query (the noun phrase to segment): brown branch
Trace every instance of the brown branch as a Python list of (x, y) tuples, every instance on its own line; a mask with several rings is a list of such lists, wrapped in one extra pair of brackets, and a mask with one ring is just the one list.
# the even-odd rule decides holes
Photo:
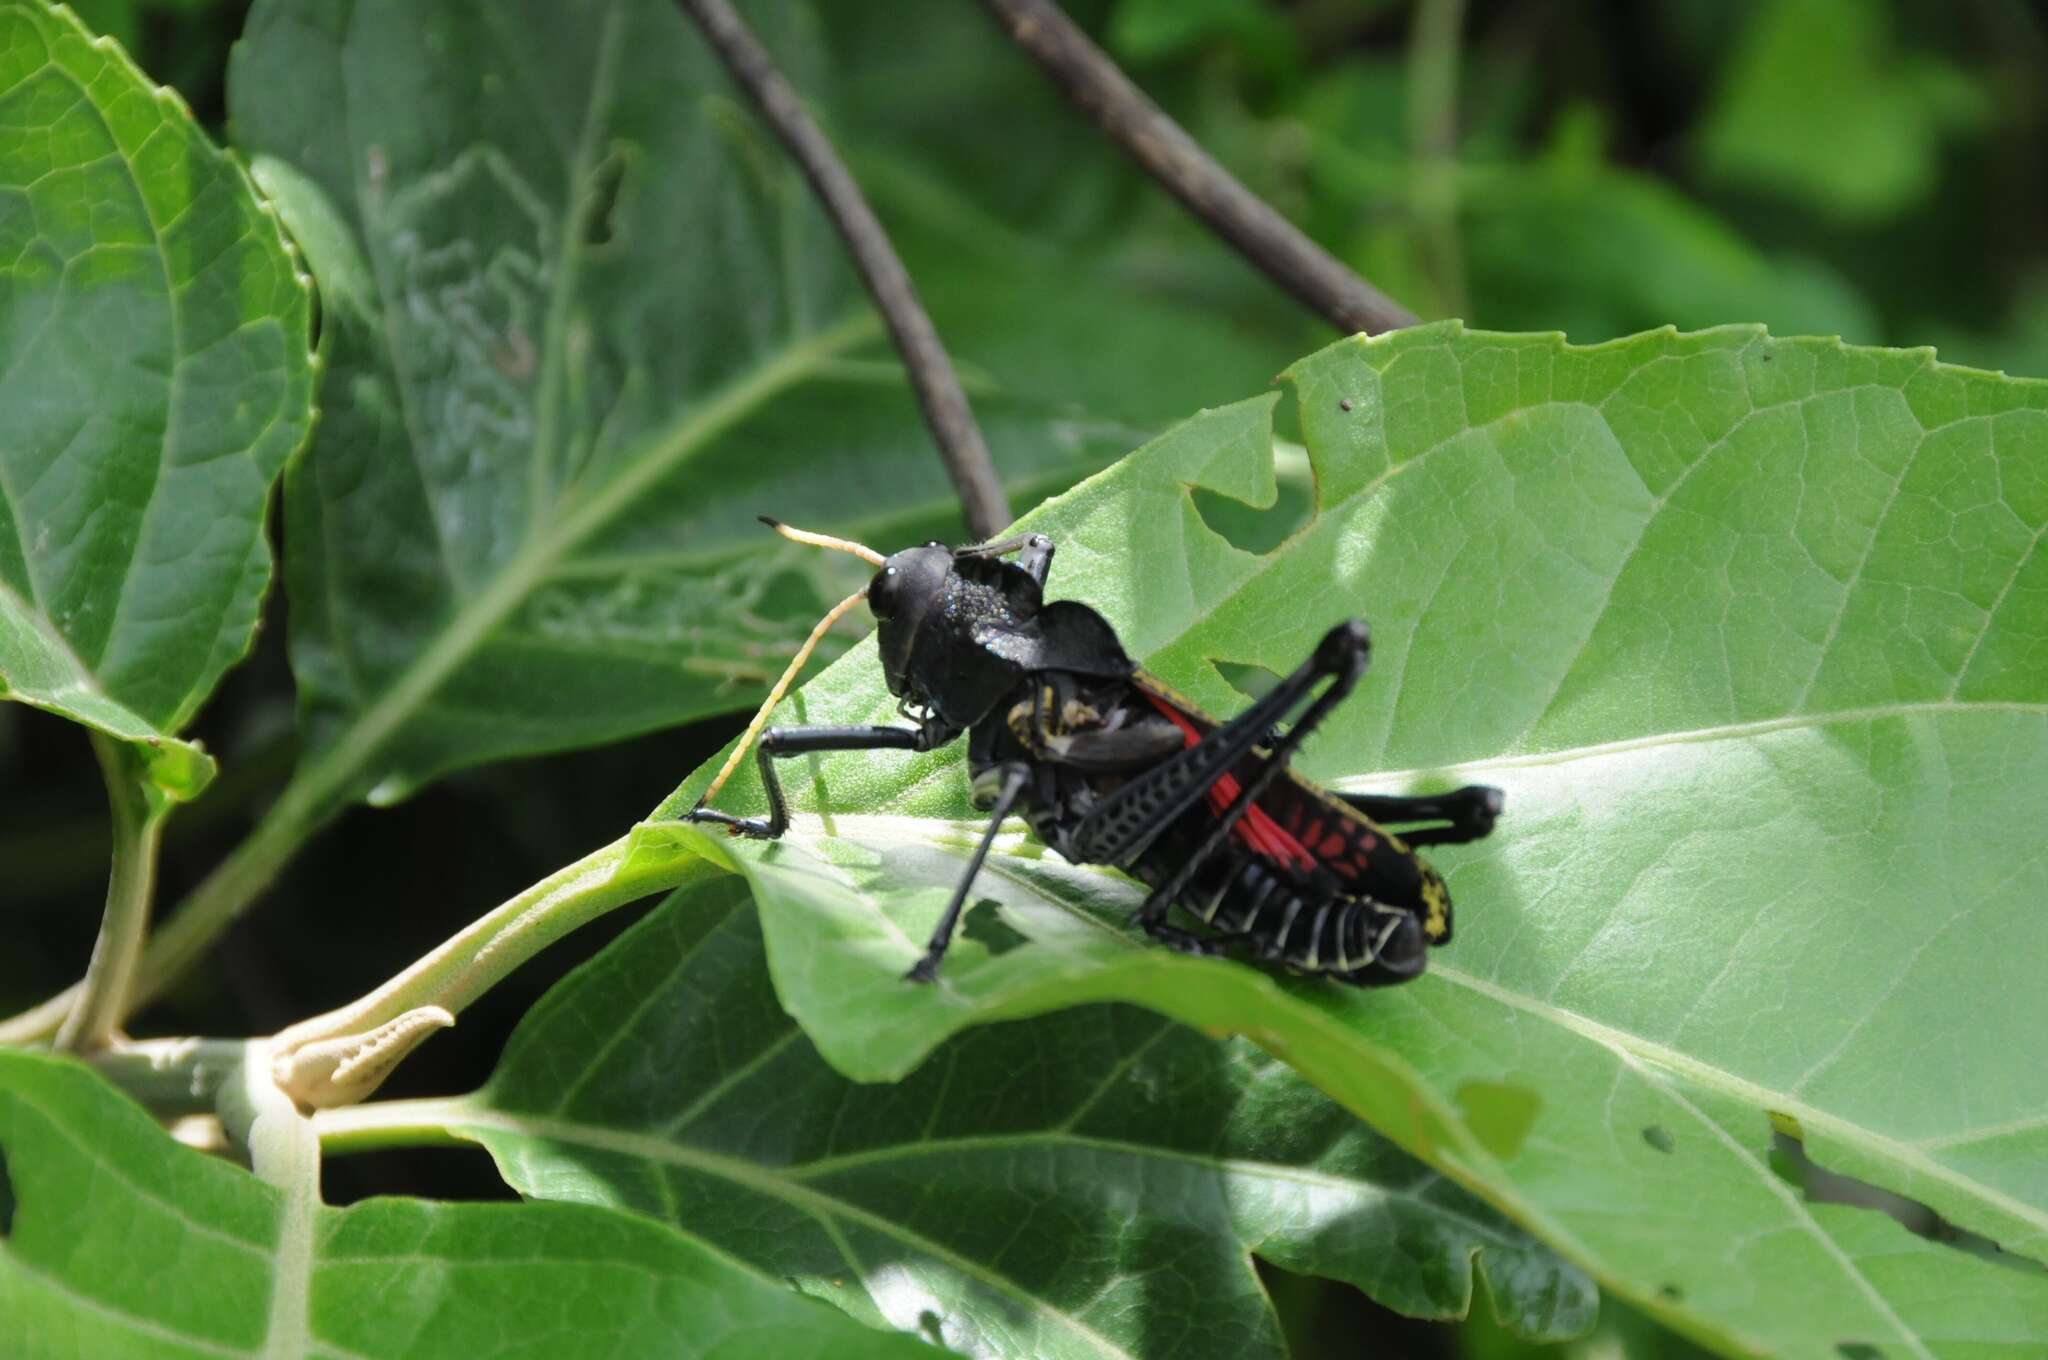
[(678, 0), (735, 81), (743, 89), (795, 161), (822, 202), (854, 260), (892, 336), (972, 532), (985, 539), (1009, 525), (1012, 517), (984, 440), (944, 348), (898, 255), (851, 175), (766, 50), (727, 0)]
[(1273, 208), (1242, 185), (1154, 103), (1050, 0), (983, 0), (1010, 35), (1117, 144), (1190, 211), (1300, 301), (1342, 331), (1374, 334), (1415, 324), (1418, 318), (1317, 246)]

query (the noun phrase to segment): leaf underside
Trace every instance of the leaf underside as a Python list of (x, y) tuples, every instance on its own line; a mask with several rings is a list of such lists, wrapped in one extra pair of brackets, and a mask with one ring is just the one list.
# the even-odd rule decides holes
[[(758, 513), (859, 535), (957, 532), (957, 505), (892, 353), (806, 188), (674, 6), (659, 0), (529, 0), (478, 6), (262, 0), (229, 72), (232, 121), (321, 282), (328, 406), (313, 447), (288, 479), (285, 510), (294, 661), (308, 740), (301, 782), (324, 805), (368, 794), (387, 802), (450, 769), (525, 753), (591, 745), (749, 704), (774, 678), (821, 611), (860, 580), (857, 564), (804, 551), (762, 533)], [(976, 412), (1019, 497), (1071, 484), (1158, 426), (1153, 402), (1078, 406), (1013, 356), (1023, 297), (967, 329), (970, 365), (985, 346), (1003, 373), (970, 368)], [(808, 7), (781, 0), (749, 7), (749, 17), (798, 87), (829, 107), (832, 88)], [(1242, 345), (1229, 372), (1270, 372), (1271, 356)]]
[[(671, 835), (743, 872), (761, 903), (777, 992), (830, 1062), (861, 1080), (897, 1078), (960, 1027), (1092, 1001), (1132, 1001), (1185, 1021), (1248, 1035), (1419, 1155), (1510, 1211), (1608, 1284), (1684, 1330), (1723, 1345), (1832, 1360), (1842, 1344), (1913, 1356), (2023, 1356), (2048, 1340), (2048, 1276), (2024, 1267), (2048, 1256), (2048, 1067), (2013, 1062), (2048, 1026), (2036, 963), (2048, 946), (2048, 563), (2048, 385), (1937, 365), (1930, 353), (1868, 350), (1731, 328), (1573, 348), (1557, 337), (1465, 333), (1453, 324), (1337, 344), (1289, 370), (1317, 482), (1314, 519), (1268, 554), (1241, 551), (1206, 526), (1187, 488), (1270, 500), (1270, 397), (1204, 413), (1026, 519), (1059, 543), (1053, 590), (1101, 606), (1145, 664), (1213, 711), (1242, 706), (1218, 665), (1286, 672), (1346, 613), (1374, 624), (1374, 672), (1304, 752), (1305, 772), (1343, 787), (1397, 791), (1482, 779), (1506, 789), (1508, 813), (1492, 839), (1438, 854), (1459, 904), (1457, 938), (1418, 983), (1375, 994), (1145, 949), (1128, 930), (1135, 889), (1008, 834), (976, 887), (1024, 948), (958, 943), (936, 988), (901, 985), (975, 835), (958, 753), (828, 757), (790, 768), (801, 806), (830, 809), (766, 849), (675, 826)], [(2003, 1264), (1919, 1237), (1875, 1211), (1813, 1201), (1770, 1158), (1773, 1123), (1798, 1130), (1815, 1162), (1914, 1199), (2005, 1248)], [(785, 720), (886, 722), (894, 706), (863, 643), (791, 700)], [(664, 809), (693, 802), (701, 772)]]
[(193, 797), (213, 774), (211, 758), (174, 737), (250, 643), (272, 564), (263, 529), (270, 486), (312, 421), (308, 294), (274, 218), (231, 158), (210, 144), (176, 96), (153, 86), (112, 42), (94, 39), (69, 12), (39, 4), (0, 4), (0, 240), (0, 695), (46, 709), (136, 745), (151, 780), (173, 798)]
[(1475, 1260), (1503, 1321), (1539, 1339), (1571, 1334), (1592, 1322), (1592, 1284), (1491, 1209), (1380, 1139), (1278, 1062), (1241, 1041), (1221, 1045), (1142, 1009), (1102, 1006), (977, 1031), (957, 1040), (901, 1085), (861, 1088), (833, 1071), (778, 1006), (768, 982), (758, 926), (743, 886), (728, 878), (680, 894), (557, 989), (526, 1019), (486, 1090), (438, 1115), (447, 1129), (484, 1143), (523, 1194), (625, 1206), (666, 1221), (879, 1325), (919, 1332), (967, 1355), (1028, 1357), (1285, 1356), (1278, 1323), (1250, 1264), (1253, 1251), (1292, 1270), (1348, 1280), (1410, 1315), (1454, 1318), (1470, 1308)]

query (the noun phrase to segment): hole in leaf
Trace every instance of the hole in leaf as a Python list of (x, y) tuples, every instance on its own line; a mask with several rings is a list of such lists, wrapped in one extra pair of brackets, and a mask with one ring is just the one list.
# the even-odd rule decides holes
[(961, 925), (961, 933), (987, 948), (991, 956), (999, 956), (1027, 942), (1027, 938), (1002, 920), (997, 902), (984, 898), (967, 909)]
[[(2048, 1266), (2030, 1257), (2007, 1251), (1992, 1239), (1951, 1222), (1927, 1204), (1820, 1165), (1809, 1156), (1800, 1138), (1787, 1132), (1781, 1118), (1774, 1115), (1770, 1161), (1775, 1172), (1801, 1190), (1808, 1202), (1870, 1209), (1885, 1214), (1917, 1236), (1997, 1265), (2032, 1274), (2048, 1274)], [(1878, 1356), (1875, 1348), (1865, 1348), (1858, 1355)]]
[(1251, 700), (1262, 698), (1284, 678), (1280, 674), (1262, 665), (1216, 660), (1211, 663), (1227, 683)]
[(4, 1149), (0, 1149), (0, 1238), (5, 1238), (11, 1234), (15, 1213), (16, 1201), (7, 1166)]
[(1645, 1142), (1659, 1152), (1669, 1154), (1675, 1152), (1675, 1139), (1667, 1129), (1660, 1125), (1650, 1125), (1643, 1128), (1641, 1132)]
[(1240, 550), (1263, 555), (1269, 553), (1308, 524), (1313, 512), (1313, 482), (1305, 449), (1282, 442), (1274, 446), (1276, 497), (1274, 504), (1262, 510), (1203, 487), (1191, 488), (1191, 500), (1197, 513), (1207, 527)]
[(466, 1144), (458, 1146), (420, 1146), (386, 1149), (321, 1159), (321, 1194), (327, 1204), (341, 1208), (373, 1197), (390, 1196), (432, 1197), (439, 1200), (470, 1202), (515, 1202), (521, 1197), (505, 1182), (487, 1152), (480, 1145)]
[(1865, 1343), (1842, 1342), (1837, 1345), (1836, 1350), (1843, 1360), (1883, 1360), (1883, 1352), (1876, 1346)]
[(923, 1334), (935, 1345), (941, 1346), (945, 1344), (943, 1333), (942, 1319), (932, 1310), (927, 1309), (920, 1312), (918, 1320), (918, 1330)]

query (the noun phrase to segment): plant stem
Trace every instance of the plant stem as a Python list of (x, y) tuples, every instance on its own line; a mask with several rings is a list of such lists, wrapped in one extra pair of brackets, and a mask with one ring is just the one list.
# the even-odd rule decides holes
[(172, 803), (151, 790), (130, 745), (94, 730), (89, 735), (107, 785), (112, 824), (112, 854), (107, 897), (101, 927), (76, 1003), (56, 1034), (57, 1048), (87, 1054), (111, 1044), (125, 1015), (143, 948), (153, 895), (163, 825)]
[(1428, 273), (1437, 294), (1436, 310), (1440, 315), (1464, 317), (1468, 309), (1458, 214), (1457, 158), (1459, 58), (1467, 0), (1421, 0), (1411, 33), (1409, 61), (1409, 121), (1414, 160), (1412, 199)]
[(94, 1055), (90, 1060), (96, 1072), (160, 1118), (212, 1112), (222, 1086), (230, 1080), (239, 1080), (248, 1047), (246, 1040), (179, 1038), (135, 1042)]
[(744, 20), (726, 0), (678, 0), (735, 81), (745, 91), (811, 185), (854, 260), (890, 332), (971, 530), (981, 538), (992, 538), (1013, 520), (983, 436), (945, 349), (885, 231), (830, 142)]
[(324, 1155), (345, 1155), (395, 1147), (463, 1145), (468, 1141), (451, 1131), (449, 1125), (458, 1122), (467, 1105), (467, 1098), (422, 1098), (383, 1101), (315, 1112), (312, 1119)]
[(1317, 245), (1273, 208), (1242, 185), (1154, 103), (1050, 0), (983, 0), (1008, 33), (1099, 126), (1120, 147), (1191, 212), (1288, 292), (1343, 332), (1375, 334), (1415, 324), (1417, 318)]
[(0, 1046), (26, 1046), (50, 1041), (68, 1016), (82, 989), (82, 984), (74, 984), (63, 991), (34, 1007), (0, 1022)]
[(636, 854), (636, 836), (629, 834), (574, 862), (494, 909), (377, 989), (353, 1003), (281, 1031), (271, 1043), (277, 1082), (303, 1105), (323, 1108), (366, 1098), (410, 1049), (546, 946), (598, 916), (633, 901), (719, 871), (709, 860), (689, 853)]

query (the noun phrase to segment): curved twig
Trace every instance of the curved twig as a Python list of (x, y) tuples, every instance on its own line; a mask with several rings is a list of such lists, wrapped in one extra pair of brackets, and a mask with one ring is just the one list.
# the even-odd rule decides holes
[(743, 88), (811, 184), (849, 250), (885, 320), (973, 533), (986, 539), (1007, 526), (1012, 517), (986, 445), (952, 365), (906, 271), (860, 189), (769, 54), (727, 0), (678, 0), (737, 84)]
[(1153, 102), (1050, 0), (983, 0), (1010, 35), (1113, 140), (1189, 210), (1299, 300), (1342, 331), (1374, 334), (1415, 324), (1418, 318), (1324, 251), (1264, 201), (1243, 186)]

